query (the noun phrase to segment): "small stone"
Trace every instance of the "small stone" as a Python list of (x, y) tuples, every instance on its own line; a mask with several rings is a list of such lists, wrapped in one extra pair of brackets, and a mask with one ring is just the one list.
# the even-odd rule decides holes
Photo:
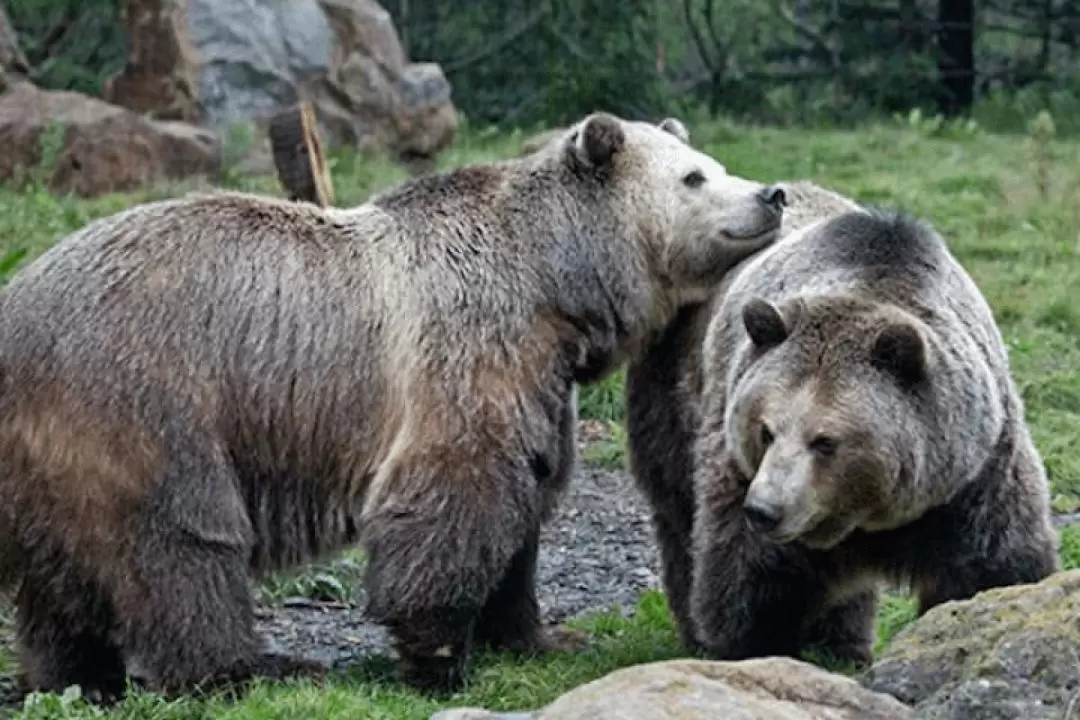
[(282, 602), (282, 606), (288, 608), (311, 608), (315, 607), (315, 603), (311, 599), (301, 596), (291, 596), (283, 599)]

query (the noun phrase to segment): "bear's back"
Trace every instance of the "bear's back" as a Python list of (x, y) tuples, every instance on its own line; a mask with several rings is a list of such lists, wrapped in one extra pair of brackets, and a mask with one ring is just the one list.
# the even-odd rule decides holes
[(786, 238), (751, 263), (731, 286), (733, 294), (758, 293), (776, 302), (791, 296), (851, 289), (864, 296), (873, 296), (883, 289), (882, 281), (908, 285), (913, 292), (930, 293), (950, 282), (950, 276), (959, 268), (941, 238), (923, 223), (907, 215), (870, 208), (838, 215)]
[(833, 294), (857, 297), (864, 301), (895, 306), (919, 318), (953, 349), (954, 357), (987, 369), (1002, 393), (1010, 395), (1007, 351), (989, 305), (971, 277), (951, 253), (942, 237), (928, 224), (905, 213), (869, 208), (834, 217), (788, 236), (752, 260), (739, 272), (724, 297), (721, 310), (713, 320), (707, 341), (710, 371), (725, 376), (745, 333), (741, 319), (741, 306), (752, 297), (761, 297), (777, 304), (798, 297)]
[(839, 293), (852, 294), (864, 300), (895, 305), (912, 313), (934, 327), (960, 325), (997, 333), (992, 312), (974, 281), (949, 250), (943, 238), (928, 224), (905, 213), (868, 208), (864, 211), (844, 213), (786, 238), (752, 261), (732, 283), (725, 302), (727, 314), (736, 312), (746, 298), (756, 294), (777, 303), (798, 296)]

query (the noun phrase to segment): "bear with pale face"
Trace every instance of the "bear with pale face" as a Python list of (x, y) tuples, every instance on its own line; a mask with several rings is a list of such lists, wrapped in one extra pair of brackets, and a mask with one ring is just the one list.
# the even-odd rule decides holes
[(726, 659), (797, 654), (808, 647), (859, 665), (870, 661), (878, 583), (884, 581), (913, 587), (921, 613), (942, 602), (964, 599), (991, 587), (1037, 582), (1059, 569), (1046, 474), (1027, 427), (1002, 338), (983, 295), (932, 227), (905, 215), (863, 208), (829, 218), (781, 240), (746, 262), (726, 289), (705, 335), (694, 463), (693, 581), (688, 604), (696, 641), (712, 658)]
[(3, 293), (0, 359), (0, 589), (14, 593), (24, 689), (49, 691), (79, 683), (90, 698), (122, 694), (129, 663), (138, 663), (151, 690), (180, 691), (202, 683), (320, 672), (310, 661), (268, 653), (255, 633), (248, 575), (288, 567), (359, 543), (367, 552), (368, 613), (388, 627), (397, 644), (403, 680), (438, 694), (462, 687), (474, 645), (526, 652), (580, 645), (580, 637), (540, 624), (534, 575), (540, 526), (552, 513), (574, 465), (575, 386), (602, 378), (634, 354), (685, 305), (706, 296), (732, 266), (775, 240), (782, 217), (782, 192), (738, 177), (692, 146), (681, 122), (633, 123), (600, 112), (585, 118), (529, 157), (467, 167), (406, 182), (350, 209), (327, 209), (237, 193), (184, 197), (142, 205), (97, 221), (63, 240), (14, 277)]

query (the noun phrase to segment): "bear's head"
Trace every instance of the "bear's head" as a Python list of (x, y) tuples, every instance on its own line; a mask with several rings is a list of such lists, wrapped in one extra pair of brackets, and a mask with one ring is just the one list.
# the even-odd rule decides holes
[(776, 304), (757, 296), (742, 304), (741, 319), (745, 335), (740, 364), (733, 368), (733, 384), (725, 418), (726, 441), (739, 468), (751, 479), (743, 506), (749, 524), (778, 543), (797, 541), (813, 549), (830, 549), (857, 529), (871, 531), (888, 529), (916, 519), (905, 514), (918, 505), (905, 496), (916, 486), (932, 425), (924, 420), (934, 383), (936, 354), (931, 332), (920, 320), (899, 308), (844, 295), (804, 296)]
[(638, 245), (628, 255), (636, 258), (652, 278), (658, 278), (680, 305), (711, 290), (734, 264), (769, 245), (779, 235), (785, 195), (781, 189), (727, 174), (725, 166), (691, 146), (689, 134), (682, 122), (672, 117), (657, 123), (624, 120), (606, 113), (593, 113), (544, 144), (537, 154), (568, 169), (577, 182), (585, 184), (588, 194), (605, 207), (620, 226), (612, 235)]

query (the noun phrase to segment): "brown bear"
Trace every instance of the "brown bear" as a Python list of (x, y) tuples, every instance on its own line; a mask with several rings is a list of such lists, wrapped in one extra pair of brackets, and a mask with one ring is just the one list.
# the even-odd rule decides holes
[(553, 510), (574, 461), (574, 386), (614, 371), (684, 304), (701, 300), (732, 265), (775, 240), (782, 214), (782, 192), (726, 173), (724, 166), (693, 148), (680, 121), (634, 122), (595, 112), (533, 155), (413, 179), (346, 210), (233, 193), (186, 197), (145, 204), (92, 223), (59, 243), (18, 274), (4, 291), (0, 313), (0, 586), (14, 592), (24, 688), (54, 691), (78, 682), (90, 696), (119, 697), (129, 662), (138, 663), (151, 690), (181, 691), (202, 683), (319, 671), (309, 663), (265, 652), (254, 631), (249, 575), (289, 567), (358, 542), (367, 552), (368, 612), (395, 637), (403, 679), (433, 693), (461, 687), (474, 643), (524, 652), (559, 646), (559, 636), (540, 627), (534, 578), (539, 528)]
[[(1060, 568), (1044, 470), (1029, 434), (1001, 335), (980, 291), (933, 228), (907, 215), (829, 203), (833, 210), (818, 218), (804, 212), (805, 224), (735, 269), (704, 318), (678, 339), (684, 344), (655, 345), (631, 365), (630, 411), (638, 417), (637, 450), (639, 477), (657, 506), (658, 532), (665, 541), (665, 579), (677, 589), (672, 607), (689, 647), (718, 659), (799, 654), (809, 648), (859, 666), (871, 660), (879, 582), (911, 586), (918, 596), (918, 611), (992, 587), (1038, 581)], [(696, 364), (665, 375), (660, 369), (700, 340)], [(662, 392), (677, 409), (658, 423), (647, 410), (663, 403)], [(687, 454), (643, 460), (663, 442)], [(786, 216), (799, 223), (799, 196), (789, 188)]]
[[(701, 389), (702, 345), (709, 322), (719, 308), (726, 284), (756, 253), (743, 259), (705, 301), (684, 305), (673, 321), (649, 340), (646, 351), (632, 358), (626, 369), (626, 395), (629, 462), (634, 483), (647, 498), (653, 512), (653, 526), (661, 557), (662, 584), (684, 648), (698, 651), (688, 610), (693, 561), (691, 551), (694, 508), (692, 455)], [(854, 201), (806, 180), (776, 185), (786, 195), (780, 236), (785, 238), (836, 215), (862, 208)]]

